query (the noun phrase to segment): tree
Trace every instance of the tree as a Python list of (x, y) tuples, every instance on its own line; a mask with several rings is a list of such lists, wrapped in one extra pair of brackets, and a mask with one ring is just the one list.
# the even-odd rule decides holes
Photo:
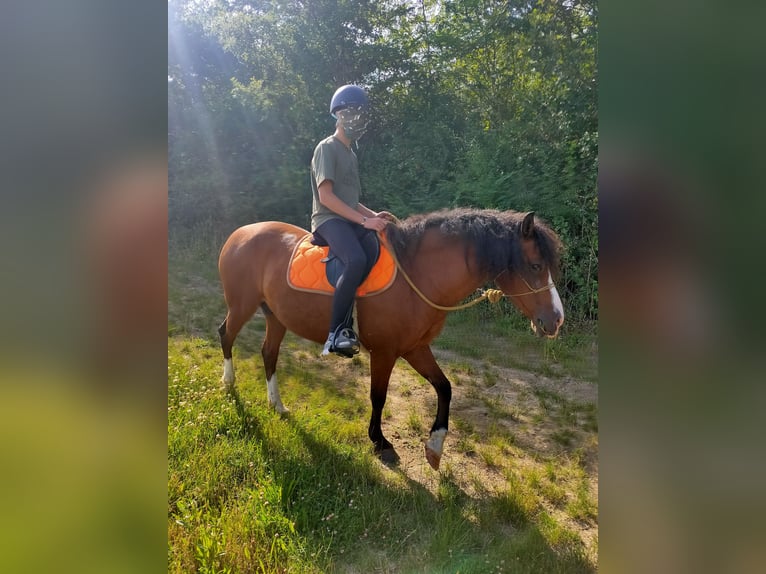
[(405, 2), (363, 0), (269, 1), (217, 0), (186, 2), (170, 1), (169, 107), (170, 187), (171, 226), (180, 231), (206, 224), (223, 234), (250, 220), (279, 219), (308, 227), (310, 214), (309, 165), (314, 146), (334, 128), (327, 107), (334, 89), (347, 82), (367, 86), (373, 105), (372, 125), (358, 147), (365, 204), (389, 209), (401, 216), (457, 205), (536, 211), (559, 231), (567, 247), (562, 291), (579, 316), (594, 318), (597, 310), (597, 139), (596, 87), (597, 9), (594, 0), (417, 0)]

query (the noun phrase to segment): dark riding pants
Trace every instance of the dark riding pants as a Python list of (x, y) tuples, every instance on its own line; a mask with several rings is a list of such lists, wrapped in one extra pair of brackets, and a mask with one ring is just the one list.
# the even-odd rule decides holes
[(333, 299), (330, 332), (334, 332), (337, 328), (345, 323), (353, 304), (356, 291), (368, 270), (368, 256), (363, 247), (363, 239), (365, 235), (372, 232), (345, 219), (334, 218), (320, 225), (314, 232), (330, 246), (332, 252), (343, 263), (344, 269), (337, 282)]

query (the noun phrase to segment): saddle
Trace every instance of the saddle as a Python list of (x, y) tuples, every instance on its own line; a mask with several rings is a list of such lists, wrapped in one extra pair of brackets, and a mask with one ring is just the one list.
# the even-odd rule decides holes
[[(343, 264), (330, 250), (329, 246), (322, 244), (309, 232), (298, 243), (294, 249), (288, 265), (287, 276), (288, 285), (292, 288), (301, 291), (331, 295), (334, 293), (334, 287), (343, 271)], [(379, 242), (376, 235), (368, 235), (375, 243), (374, 248), (377, 253), (374, 264), (368, 272), (356, 293), (357, 297), (371, 296), (385, 291), (394, 281), (396, 274), (396, 268), (393, 258), (387, 248)]]

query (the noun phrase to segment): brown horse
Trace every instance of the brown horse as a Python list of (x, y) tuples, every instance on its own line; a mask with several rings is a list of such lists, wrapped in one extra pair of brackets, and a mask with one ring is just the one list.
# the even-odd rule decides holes
[[(389, 224), (385, 236), (405, 272), (424, 297), (416, 293), (400, 272), (391, 287), (379, 294), (357, 299), (358, 332), (361, 343), (370, 352), (372, 412), (368, 435), (383, 462), (395, 462), (399, 459), (391, 443), (382, 435), (381, 420), (391, 373), (398, 356), (403, 358), (436, 389), (438, 401), (436, 417), (425, 446), (427, 460), (434, 469), (438, 469), (448, 425), (451, 384), (436, 362), (429, 345), (444, 326), (447, 312), (432, 305), (452, 306), (469, 296), (490, 280), (531, 320), (532, 328), (539, 336), (556, 337), (564, 317), (563, 306), (552, 280), (558, 270), (561, 241), (545, 224), (535, 221), (533, 213), (459, 209), (411, 217), (400, 224)], [(227, 240), (220, 253), (219, 266), (228, 312), (219, 330), (224, 359), (223, 383), (230, 387), (235, 382), (231, 348), (239, 331), (260, 307), (266, 316), (266, 333), (262, 348), (269, 403), (277, 412), (286, 413), (278, 391), (276, 367), (280, 346), (287, 329), (302, 337), (321, 344), (327, 336), (332, 297), (294, 290), (287, 284), (287, 265), (296, 243), (308, 233), (304, 229), (282, 222), (261, 222), (238, 228)]]

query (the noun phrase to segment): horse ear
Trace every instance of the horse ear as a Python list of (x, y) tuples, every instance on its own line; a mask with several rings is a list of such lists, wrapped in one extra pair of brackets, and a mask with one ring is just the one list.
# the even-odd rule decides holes
[(529, 211), (525, 216), (522, 223), (521, 228), (522, 236), (525, 238), (531, 238), (533, 233), (534, 225), (534, 211)]

